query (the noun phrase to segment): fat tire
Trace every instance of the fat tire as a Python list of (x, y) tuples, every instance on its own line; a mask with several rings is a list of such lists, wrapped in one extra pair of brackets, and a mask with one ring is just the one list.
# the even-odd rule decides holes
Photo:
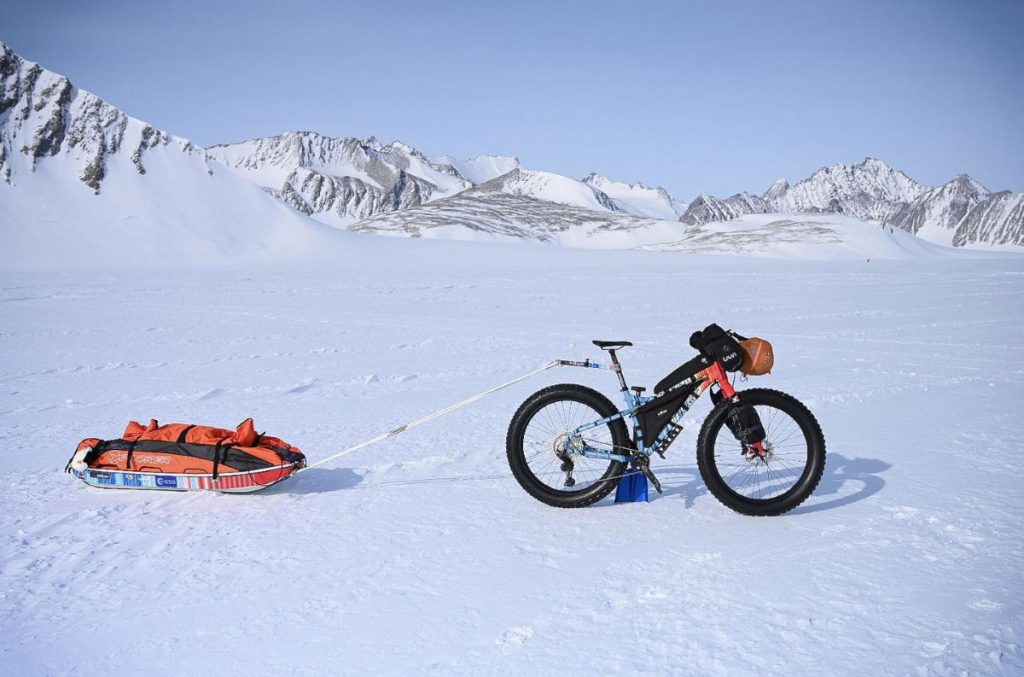
[(811, 495), (818, 485), (823, 475), (826, 458), (825, 442), (820, 426), (811, 411), (797, 399), (785, 393), (771, 389), (749, 389), (736, 392), (742, 403), (777, 408), (792, 417), (800, 427), (808, 447), (808, 462), (801, 476), (793, 487), (779, 496), (768, 499), (750, 499), (736, 492), (727, 484), (718, 471), (714, 458), (714, 444), (720, 430), (725, 423), (727, 413), (732, 404), (729, 400), (720, 401), (710, 413), (702, 425), (697, 445), (697, 458), (699, 471), (709, 491), (722, 503), (736, 512), (753, 516), (774, 516), (783, 514), (797, 507)]
[[(533, 417), (541, 408), (559, 401), (569, 401), (581, 403), (594, 409), (603, 417), (611, 416), (619, 411), (601, 392), (577, 384), (558, 384), (539, 390), (524, 401), (512, 418), (506, 435), (506, 450), (508, 462), (513, 475), (525, 491), (538, 500), (551, 506), (563, 508), (579, 508), (591, 505), (607, 496), (616, 486), (618, 477), (625, 473), (628, 463), (610, 460), (609, 467), (602, 477), (607, 477), (578, 492), (560, 492), (552, 489), (536, 478), (526, 462), (523, 440), (526, 429)], [(615, 448), (631, 449), (632, 447), (624, 420), (620, 419), (608, 423)]]

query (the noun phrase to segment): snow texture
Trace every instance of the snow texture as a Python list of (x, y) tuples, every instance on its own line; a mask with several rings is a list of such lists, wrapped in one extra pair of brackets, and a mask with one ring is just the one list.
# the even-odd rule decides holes
[[(103, 268), (90, 272), (0, 272), (0, 429), (7, 468), (0, 498), (0, 657), (9, 675), (384, 674), (1012, 675), (1023, 672), (1024, 610), (1020, 406), (1024, 392), (1024, 259), (979, 253), (895, 260), (807, 262), (351, 236), (349, 248), (329, 265), (193, 265), (173, 270)], [(749, 518), (729, 511), (706, 492), (694, 462), (695, 437), (709, 404), (699, 401), (667, 458), (653, 464), (667, 491), (648, 503), (560, 510), (539, 503), (520, 490), (504, 462), (504, 435), (515, 406), (534, 390), (554, 382), (583, 382), (617, 399), (613, 375), (597, 370), (559, 370), (256, 495), (166, 494), (89, 488), (60, 472), (79, 438), (119, 435), (129, 418), (233, 425), (248, 416), (318, 458), (521, 374), (556, 357), (601, 359), (590, 338), (631, 339), (637, 344), (621, 353), (629, 383), (651, 385), (691, 355), (685, 337), (711, 320), (773, 341), (777, 358), (774, 374), (736, 385), (780, 388), (803, 400), (819, 418), (829, 446), (824, 480), (806, 504), (783, 518)]]

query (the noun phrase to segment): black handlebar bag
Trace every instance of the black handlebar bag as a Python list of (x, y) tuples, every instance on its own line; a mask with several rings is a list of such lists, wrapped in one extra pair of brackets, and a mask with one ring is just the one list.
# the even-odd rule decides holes
[(690, 338), (690, 346), (697, 350), (703, 355), (711, 359), (719, 361), (727, 371), (734, 372), (740, 369), (743, 359), (743, 351), (736, 336), (731, 332), (722, 329), (719, 325), (712, 323), (702, 330), (693, 333)]

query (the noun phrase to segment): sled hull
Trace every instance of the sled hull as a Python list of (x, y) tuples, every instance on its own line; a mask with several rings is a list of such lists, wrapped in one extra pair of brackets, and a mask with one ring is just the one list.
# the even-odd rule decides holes
[(222, 493), (251, 493), (265, 489), (290, 477), (297, 469), (295, 463), (253, 471), (220, 473), (216, 480), (211, 474), (185, 474), (127, 471), (115, 469), (89, 468), (74, 471), (75, 476), (91, 487), (110, 489), (134, 489), (164, 491), (212, 491)]

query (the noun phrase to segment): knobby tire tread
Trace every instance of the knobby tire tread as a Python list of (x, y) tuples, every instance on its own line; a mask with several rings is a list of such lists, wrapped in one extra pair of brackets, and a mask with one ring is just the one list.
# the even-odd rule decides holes
[[(558, 492), (537, 481), (526, 463), (523, 447), (523, 436), (532, 416), (544, 406), (555, 402), (568, 400), (581, 403), (591, 407), (603, 417), (614, 415), (618, 410), (607, 397), (595, 390), (578, 384), (558, 384), (539, 390), (524, 401), (512, 418), (506, 435), (506, 452), (509, 465), (516, 480), (525, 491), (538, 500), (551, 506), (563, 508), (580, 508), (589, 506), (608, 496), (616, 488), (616, 479), (601, 480), (581, 492)], [(620, 419), (608, 424), (616, 448), (628, 449), (632, 446), (624, 420)], [(604, 474), (616, 478), (624, 473), (628, 464), (617, 461), (609, 461), (611, 469)]]
[(791, 490), (774, 499), (760, 500), (747, 499), (731, 489), (718, 472), (714, 459), (714, 441), (725, 422), (726, 412), (732, 404), (727, 400), (718, 403), (704, 421), (698, 439), (697, 448), (698, 468), (708, 490), (723, 504), (740, 513), (753, 516), (777, 516), (792, 510), (804, 502), (815, 491), (823, 476), (826, 460), (825, 440), (818, 421), (807, 407), (791, 395), (774, 389), (755, 388), (736, 392), (741, 401), (747, 404), (774, 407), (791, 416), (804, 431), (805, 424), (810, 435), (809, 448), (811, 470), (809, 476), (798, 484), (799, 491)]

